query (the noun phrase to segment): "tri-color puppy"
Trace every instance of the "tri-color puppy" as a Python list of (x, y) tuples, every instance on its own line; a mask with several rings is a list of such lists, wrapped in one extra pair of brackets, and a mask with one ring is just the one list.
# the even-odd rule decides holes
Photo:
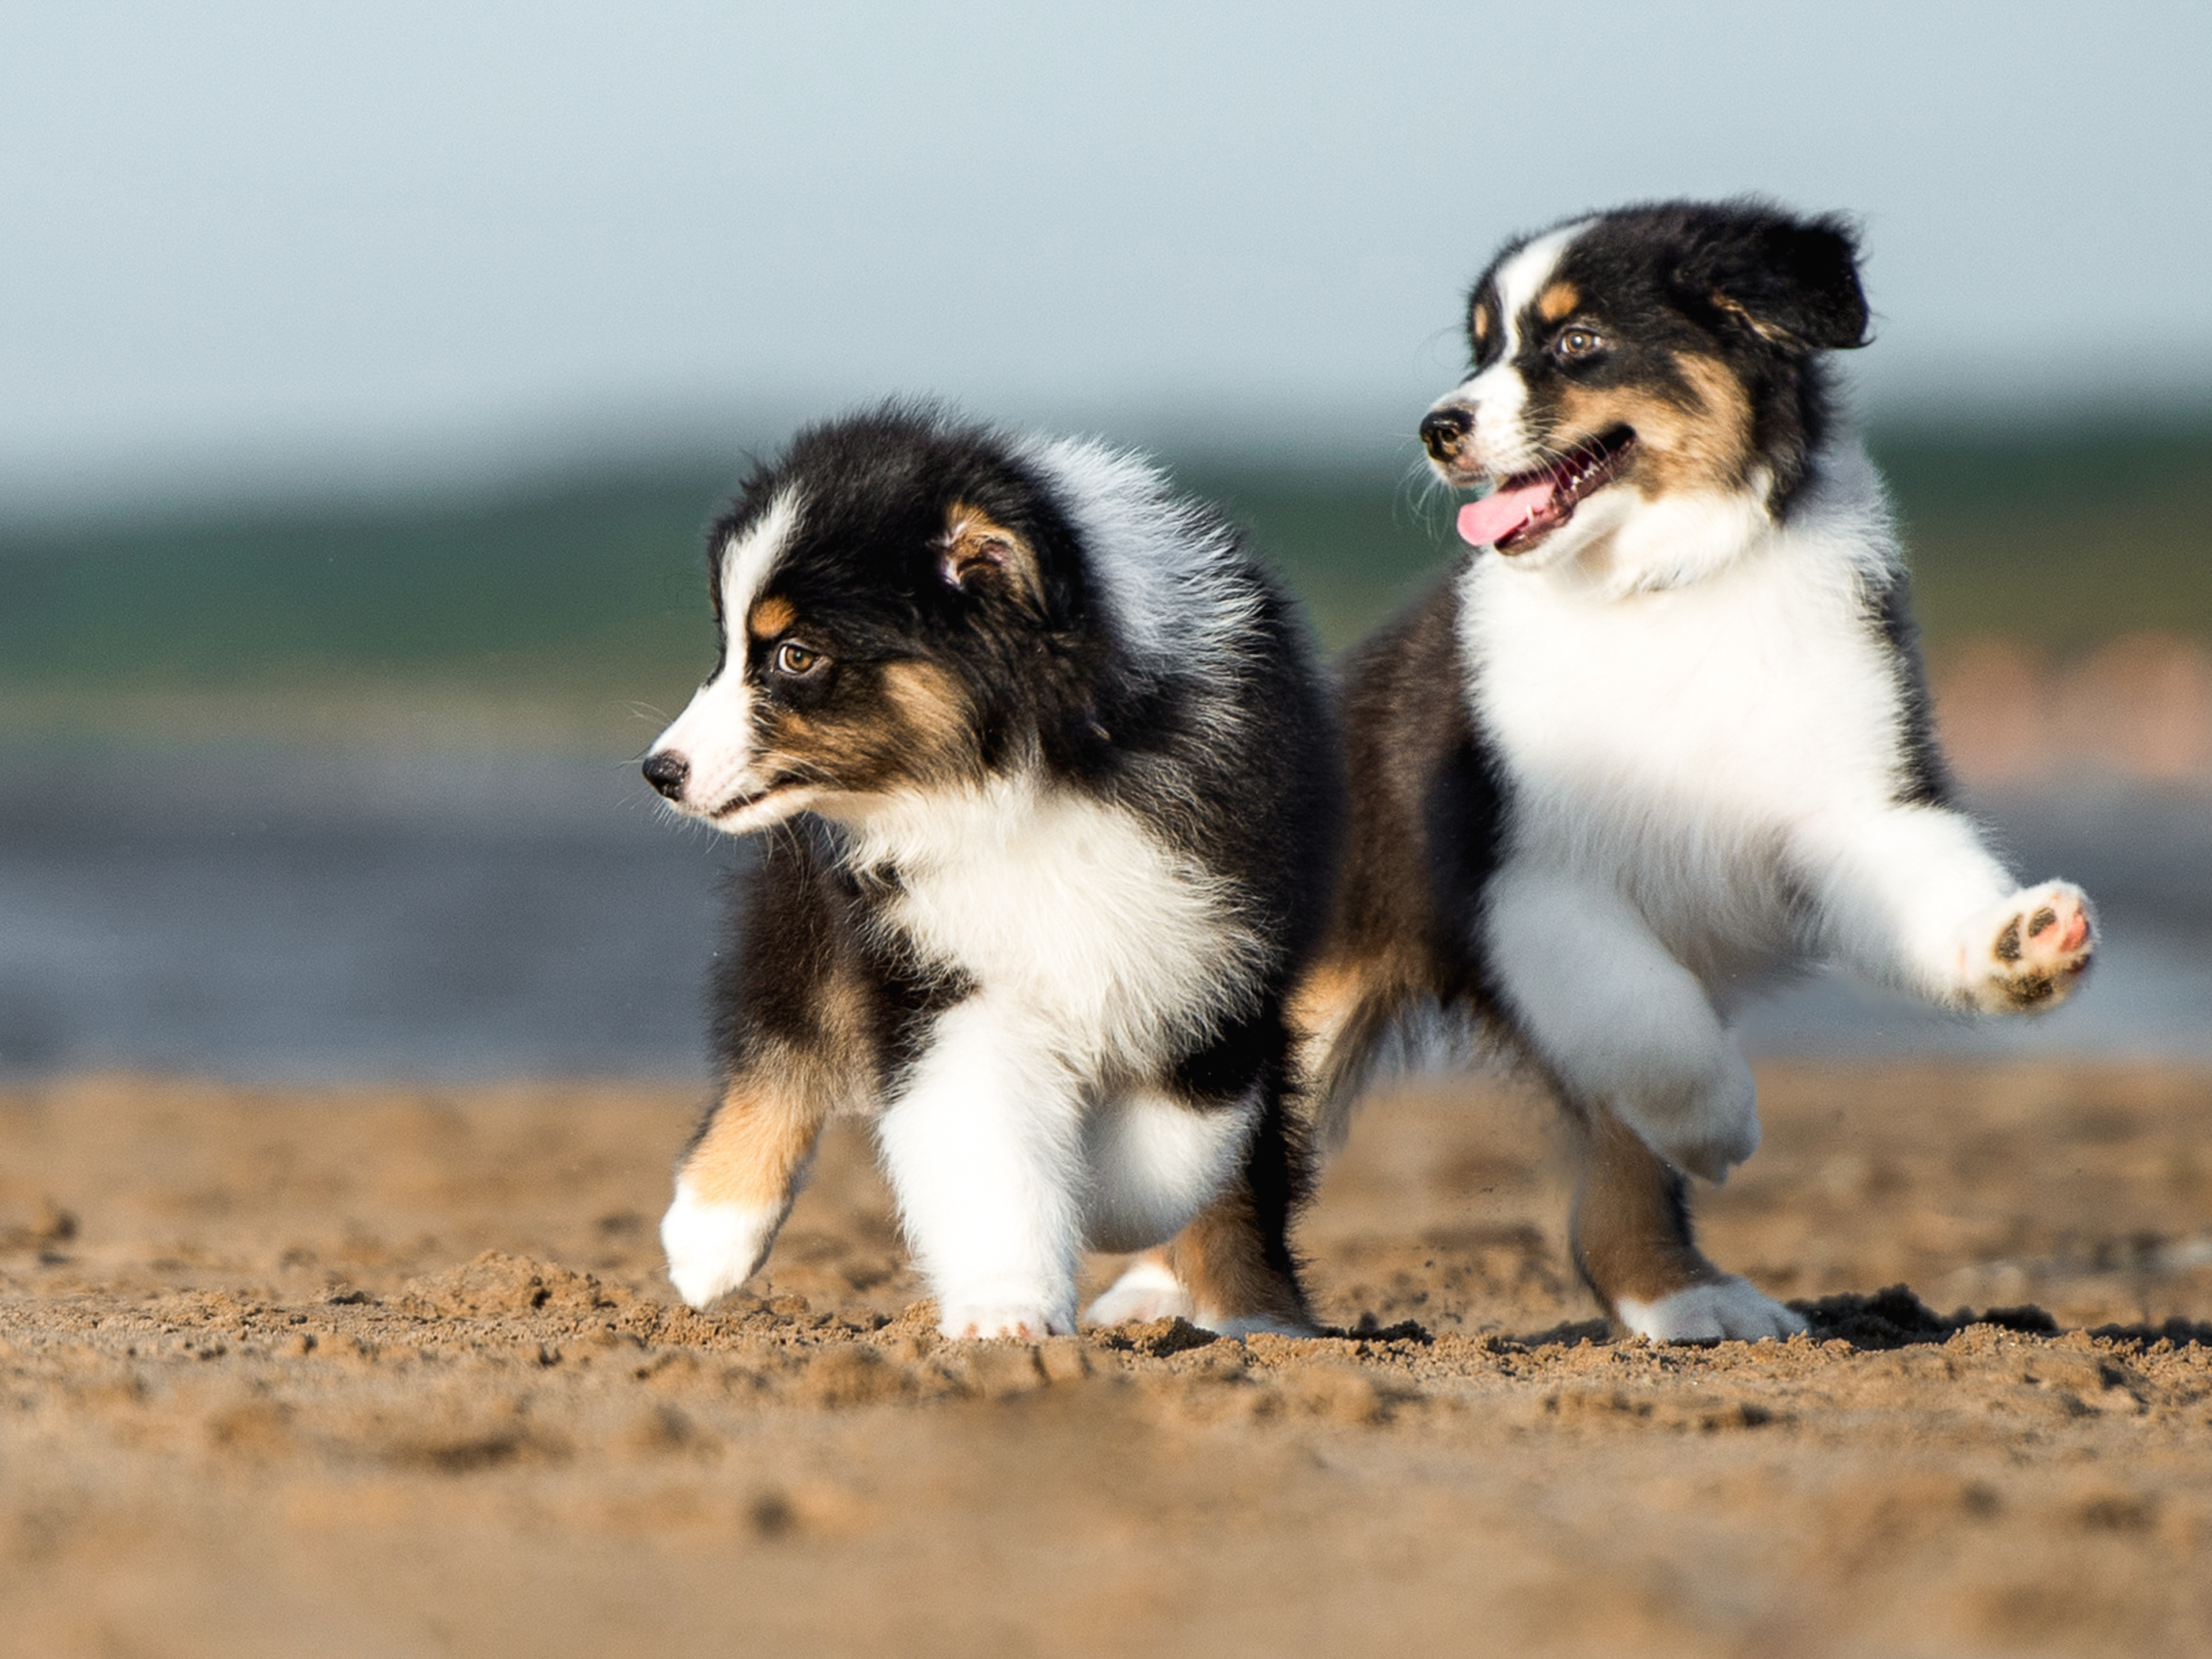
[(2075, 988), (2091, 959), (2093, 921), (2085, 896), (2061, 881), (2020, 888), (1954, 802), (1933, 739), (1899, 545), (1878, 477), (1838, 417), (1823, 353), (1862, 345), (1868, 317), (1848, 228), (1741, 202), (1643, 205), (1577, 220), (1506, 246), (1473, 289), (1467, 320), (1474, 369), (1420, 423), (1433, 467), (1450, 486), (1488, 489), (1457, 520), (1472, 553), (1428, 600), (1362, 645), (1348, 664), (1344, 714), (1353, 814), (1348, 866), (1330, 939), (1294, 1005), (1308, 1031), (1305, 1067), (1321, 1139), (1340, 1136), (1353, 1098), (1377, 1071), (1435, 1052), (1503, 1048), (1553, 1089), (1577, 1131), (1583, 1161), (1571, 1233), (1579, 1270), (1620, 1326), (1656, 1340), (1782, 1337), (1804, 1328), (1800, 1316), (1712, 1264), (1692, 1243), (1686, 1174), (1719, 1181), (1759, 1142), (1753, 1079), (1728, 1029), (1737, 1005), (1778, 976), (1826, 963), (1961, 1012), (2048, 1009)]
[(1207, 1319), (1227, 1328), (1300, 1328), (1306, 1315), (1284, 1234), (1302, 1168), (1283, 1113), (1286, 994), (1324, 927), (1337, 864), (1341, 787), (1327, 694), (1296, 611), (1218, 516), (1179, 497), (1142, 461), (1091, 443), (1017, 438), (896, 404), (808, 430), (753, 478), (710, 534), (712, 594), (723, 642), (717, 669), (644, 761), (647, 779), (681, 811), (737, 836), (771, 829), (716, 994), (722, 1091), (684, 1156), (662, 1233), (676, 1289), (702, 1309), (761, 1267), (833, 1114), (870, 1115), (908, 1237), (951, 1336), (1037, 1335), (1074, 1329), (1079, 1252), (1158, 1244), (1213, 1200), (1225, 1233), (1188, 1274)]

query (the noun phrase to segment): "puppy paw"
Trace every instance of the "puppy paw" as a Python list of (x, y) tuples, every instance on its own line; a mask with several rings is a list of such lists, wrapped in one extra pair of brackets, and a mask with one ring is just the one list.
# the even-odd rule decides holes
[(1038, 1341), (1049, 1335), (1073, 1334), (1076, 1327), (1073, 1315), (1048, 1309), (1037, 1303), (997, 1304), (948, 1302), (944, 1304), (939, 1330), (942, 1336), (954, 1340), (986, 1340), (1001, 1338)]
[(1679, 1168), (1717, 1184), (1723, 1184), (1732, 1167), (1747, 1161), (1757, 1150), (1762, 1135), (1755, 1110), (1728, 1126), (1720, 1133), (1695, 1140), (1681, 1141), (1661, 1149), (1662, 1156)]
[(2090, 902), (2080, 889), (2062, 881), (2020, 890), (1976, 926), (1960, 948), (1959, 969), (1969, 1000), (1981, 1012), (2001, 1012), (2039, 1010), (2057, 1005), (2077, 986), (2090, 965), (2094, 949), (2095, 927)]
[(1622, 1297), (1616, 1310), (1618, 1320), (1630, 1333), (1656, 1342), (1785, 1340), (1808, 1328), (1802, 1316), (1763, 1294), (1742, 1278), (1731, 1275), (1715, 1281), (1696, 1285), (1646, 1304)]
[(670, 1280), (686, 1304), (702, 1311), (722, 1296), (743, 1285), (764, 1262), (785, 1215), (782, 1210), (702, 1201), (685, 1182), (678, 1182), (675, 1200), (661, 1223), (660, 1236), (668, 1261)]
[(1157, 1257), (1146, 1255), (1133, 1262), (1116, 1280), (1084, 1310), (1081, 1322), (1090, 1326), (1107, 1326), (1178, 1316), (1195, 1322), (1194, 1302), (1170, 1267)]
[(1724, 1182), (1731, 1168), (1751, 1158), (1762, 1140), (1755, 1081), (1740, 1052), (1730, 1043), (1713, 1057), (1709, 1067), (1690, 1079), (1668, 1079), (1671, 1086), (1623, 1094), (1615, 1100), (1616, 1113), (1652, 1150), (1674, 1167), (1718, 1184)]

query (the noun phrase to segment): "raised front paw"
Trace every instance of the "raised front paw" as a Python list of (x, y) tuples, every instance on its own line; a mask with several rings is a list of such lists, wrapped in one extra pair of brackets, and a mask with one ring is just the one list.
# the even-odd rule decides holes
[(2076, 987), (2090, 965), (2094, 949), (2094, 923), (2090, 902), (2080, 889), (2062, 881), (2020, 890), (1978, 924), (1960, 948), (1960, 969), (1967, 995), (1977, 1008), (1991, 1013), (2036, 1010), (2056, 1006)]
[(670, 1279), (686, 1304), (702, 1310), (718, 1298), (744, 1284), (764, 1262), (785, 1215), (785, 1210), (702, 1201), (685, 1182), (678, 1182), (675, 1199), (661, 1224), (660, 1235), (668, 1261)]
[(1747, 1161), (1757, 1150), (1762, 1136), (1754, 1106), (1711, 1127), (1713, 1132), (1699, 1138), (1679, 1138), (1662, 1153), (1680, 1168), (1718, 1185), (1724, 1182), (1732, 1167)]

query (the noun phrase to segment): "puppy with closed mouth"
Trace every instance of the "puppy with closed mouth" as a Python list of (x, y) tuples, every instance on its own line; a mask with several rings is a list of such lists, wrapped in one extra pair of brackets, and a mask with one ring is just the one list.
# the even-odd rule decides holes
[(1303, 1165), (1284, 1108), (1286, 994), (1324, 927), (1338, 858), (1341, 786), (1327, 694), (1295, 609), (1218, 516), (1173, 494), (1148, 465), (1094, 443), (1012, 436), (917, 405), (890, 405), (805, 431), (710, 530), (711, 592), (723, 643), (716, 670), (644, 760), (645, 777), (680, 812), (736, 835), (769, 830), (714, 994), (722, 1088), (683, 1158), (661, 1234), (678, 1293), (702, 1309), (762, 1267), (831, 1115), (871, 1117), (905, 1232), (951, 1337), (1037, 1336), (1074, 1329), (1079, 1254), (1158, 1245), (1212, 1202), (1224, 1233), (1183, 1276), (1217, 1328), (1302, 1328), (1307, 1314), (1285, 1237)]
[(1868, 319), (1850, 227), (1748, 201), (1642, 205), (1579, 219), (1507, 246), (1474, 286), (1466, 318), (1473, 372), (1428, 411), (1419, 432), (1435, 471), (1449, 485), (1486, 491), (1457, 514), (1468, 554), (1447, 582), (1352, 653), (1342, 699), (1352, 812), (1348, 862), (1329, 939), (1297, 997), (1306, 1091), (1322, 1142), (1341, 1135), (1359, 1090), (1385, 1070), (1500, 1050), (1552, 1090), (1576, 1129), (1582, 1165), (1571, 1231), (1579, 1271), (1620, 1328), (1656, 1340), (1786, 1337), (1802, 1317), (1707, 1260), (1692, 1241), (1688, 1176), (1720, 1181), (1759, 1143), (1753, 1078), (1729, 1030), (1732, 1012), (1777, 978), (1827, 964), (1962, 1012), (2033, 1012), (2063, 1000), (2089, 967), (2095, 927), (2085, 895), (2064, 881), (2021, 887), (1956, 804), (1936, 748), (1906, 598), (1905, 563), (1879, 479), (1839, 416), (1825, 354), (1863, 344)]

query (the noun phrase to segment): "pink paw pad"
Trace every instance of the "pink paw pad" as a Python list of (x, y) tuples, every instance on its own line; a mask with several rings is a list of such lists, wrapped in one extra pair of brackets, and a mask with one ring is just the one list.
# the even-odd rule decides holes
[(1991, 981), (2006, 1003), (2022, 1009), (2048, 1005), (2063, 998), (2089, 966), (2094, 951), (2094, 925), (2086, 897), (2079, 890), (2062, 883), (2021, 893), (2017, 909), (2002, 926), (1992, 948), (1996, 968)]

